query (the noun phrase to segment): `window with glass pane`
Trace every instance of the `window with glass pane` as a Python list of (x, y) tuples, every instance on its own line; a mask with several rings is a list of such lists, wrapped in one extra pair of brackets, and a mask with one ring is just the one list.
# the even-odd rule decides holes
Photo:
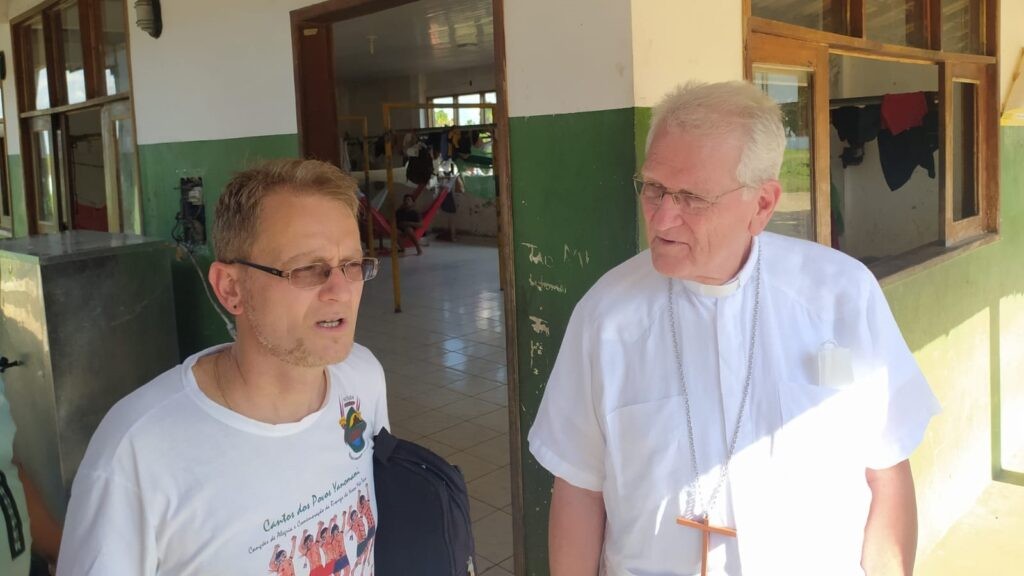
[(753, 16), (774, 20), (814, 29), (843, 34), (847, 33), (844, 5), (843, 0), (752, 0), (751, 7)]
[[(483, 123), (488, 124), (495, 122), (494, 115), (494, 109), (483, 109)], [(484, 95), (484, 102), (490, 104), (497, 104), (497, 92), (486, 92)]]
[(138, 182), (135, 144), (133, 127), (131, 119), (120, 119), (115, 121), (115, 134), (117, 153), (117, 163), (119, 195), (121, 203), (122, 231), (130, 233), (141, 233), (141, 209), (138, 196)]
[[(456, 113), (454, 108), (436, 108), (432, 110), (432, 126), (438, 127), (454, 125), (456, 120)], [(431, 103), (437, 105), (454, 104), (454, 97), (446, 97), (432, 98)]]
[(104, 68), (105, 93), (111, 95), (127, 92), (129, 88), (128, 56), (127, 51), (127, 35), (125, 23), (124, 6), (124, 0), (102, 0), (102, 12), (101, 16)]
[(104, 147), (102, 137), (101, 109), (93, 107), (67, 115), (67, 133), (68, 147), (63, 160), (68, 164), (69, 207), (71, 221), (74, 228), (99, 231), (109, 231), (107, 192), (105, 177), (107, 168), (104, 161)]
[[(6, 163), (3, 159), (0, 159), (0, 225), (6, 228), (11, 228), (13, 215), (12, 204), (7, 178)], [(0, 122), (0, 153), (5, 153), (6, 149), (6, 142), (4, 126)]]
[(57, 191), (56, 174), (52, 131), (47, 128), (33, 131), (33, 147), (34, 159), (37, 217), (37, 221), (55, 224), (57, 221)]
[(982, 36), (981, 32), (983, 28), (982, 18), (983, 0), (942, 0), (942, 51), (978, 54), (983, 54)]
[(890, 44), (924, 48), (927, 47), (926, 28), (925, 21), (927, 0), (865, 0), (865, 17), (866, 35), (868, 39)]
[(25, 36), (23, 40), (28, 57), (28, 63), (31, 67), (31, 76), (28, 80), (28, 92), (36, 110), (50, 108), (50, 101), (47, 62), (46, 57), (46, 42), (42, 18), (38, 18), (26, 24), (24, 30)]
[[(481, 124), (482, 116), (480, 108), (464, 108), (458, 110), (459, 125), (477, 125)], [(482, 100), (481, 94), (467, 94), (458, 96), (457, 104), (480, 104)]]
[(84, 102), (87, 98), (85, 79), (85, 70), (81, 22), (78, 4), (74, 3), (59, 9), (59, 20), (65, 84), (67, 92), (67, 104), (73, 104)]
[(957, 221), (979, 215), (978, 191), (976, 183), (977, 167), (977, 113), (976, 102), (977, 86), (971, 83), (954, 82), (952, 94), (953, 122), (953, 175), (952, 179), (953, 195), (953, 220)]
[(812, 111), (813, 107), (812, 72), (804, 70), (753, 66), (753, 83), (775, 100), (782, 110), (787, 143), (780, 175), (783, 193), (768, 229), (785, 235), (814, 240), (813, 209), (812, 135), (813, 131)]

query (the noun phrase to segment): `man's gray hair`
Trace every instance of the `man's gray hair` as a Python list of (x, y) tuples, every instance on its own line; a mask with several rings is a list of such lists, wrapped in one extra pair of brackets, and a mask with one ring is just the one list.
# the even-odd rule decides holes
[(668, 93), (655, 107), (647, 140), (648, 150), (656, 130), (664, 128), (710, 137), (732, 135), (738, 136), (745, 144), (735, 177), (742, 185), (755, 187), (767, 181), (778, 179), (786, 145), (786, 140), (780, 108), (767, 94), (748, 82), (733, 81), (710, 84), (692, 81)]

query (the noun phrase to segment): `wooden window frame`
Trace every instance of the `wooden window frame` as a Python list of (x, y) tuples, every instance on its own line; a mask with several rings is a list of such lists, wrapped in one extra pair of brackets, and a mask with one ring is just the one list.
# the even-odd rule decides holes
[(748, 53), (752, 55), (746, 61), (746, 78), (753, 79), (753, 67), (760, 65), (783, 67), (812, 72), (812, 179), (812, 220), (814, 224), (814, 240), (829, 246), (831, 237), (829, 165), (829, 124), (816, 121), (820, 114), (828, 115), (828, 52), (822, 46), (781, 38), (776, 38), (755, 33), (748, 36)]
[(58, 91), (58, 99), (52, 103), (51, 108), (73, 105), (69, 101), (67, 86), (64, 53), (61, 35), (62, 31), (61, 10), (73, 4), (78, 4), (79, 24), (82, 37), (82, 50), (86, 100), (78, 104), (83, 104), (105, 95), (101, 82), (103, 70), (102, 49), (102, 42), (97, 42), (97, 29), (103, 24), (99, 15), (101, 4), (98, 0), (69, 0), (59, 2), (44, 13), (49, 15), (51, 30), (51, 40), (56, 68), (60, 72), (56, 76)]
[[(19, 110), (37, 110), (36, 103), (37, 82), (33, 60), (34, 50), (31, 40), (31, 26), (38, 19), (45, 36), (49, 35), (46, 16), (40, 12), (24, 18), (16, 24), (12, 23), (12, 41), (15, 54), (15, 69), (17, 98), (19, 102)], [(45, 58), (48, 76), (53, 67), (52, 52), (44, 39)], [(52, 82), (48, 82), (48, 94), (50, 107), (56, 102), (55, 86)]]
[[(52, 117), (37, 117), (24, 124), (26, 128), (23, 132), (28, 138), (23, 138), (24, 146), (29, 155), (24, 159), (26, 165), (33, 164), (33, 170), (26, 172), (25, 184), (26, 190), (33, 190), (33, 195), (25, 197), (31, 216), (30, 227), (34, 227), (34, 231), (40, 233), (55, 233), (60, 231), (60, 226), (64, 217), (60, 185), (62, 180), (59, 174), (59, 163), (56, 158), (59, 144), (57, 134), (58, 129)], [(38, 193), (37, 184), (38, 173), (34, 168), (37, 146), (37, 134), (48, 130), (50, 134), (51, 156), (54, 157), (51, 176), (54, 180), (55, 203), (54, 208), (54, 221), (39, 219), (41, 197)], [(45, 122), (46, 126), (41, 125)]]
[[(847, 34), (838, 34), (752, 16), (752, 0), (743, 0), (745, 76), (751, 80), (753, 63), (770, 65), (773, 57), (785, 66), (797, 54), (817, 53), (817, 74), (828, 74), (827, 57), (831, 54), (858, 56), (881, 60), (939, 65), (941, 168), (938, 176), (940, 209), (939, 222), (941, 250), (929, 245), (906, 258), (898, 257), (901, 264), (881, 266), (875, 271), (882, 276), (934, 260), (938, 261), (945, 251), (988, 243), (987, 238), (997, 236), (999, 231), (998, 54), (998, 0), (982, 0), (979, 36), (983, 54), (976, 54), (941, 51), (941, 0), (922, 0), (927, 48), (885, 44), (867, 39), (865, 27), (865, 4), (872, 0), (844, 0)], [(958, 221), (953, 220), (953, 168), (952, 91), (954, 80), (976, 84), (975, 182), (978, 206), (978, 215)], [(818, 242), (828, 245), (830, 241), (829, 153), (815, 144), (813, 148), (815, 237)], [(824, 82), (826, 93), (821, 97), (815, 89), (814, 106), (814, 134), (820, 144), (819, 133), (828, 130), (828, 82)]]
[[(112, 95), (106, 95), (104, 47), (102, 33), (102, 0), (53, 0), (35, 7), (16, 18), (11, 23), (13, 44), (16, 56), (14, 60), (20, 125), (23, 133), (31, 136), (21, 140), (24, 174), (25, 202), (30, 234), (59, 232), (74, 227), (67, 192), (67, 164), (69, 156), (64, 139), (65, 113), (90, 108), (101, 109), (112, 102), (125, 101), (131, 102), (133, 91), (130, 67), (127, 80), (128, 90)], [(43, 117), (50, 118), (54, 151), (55, 178), (58, 193), (57, 222), (43, 222), (39, 220), (39, 197), (36, 180), (35, 149), (33, 125)], [(69, 105), (68, 101), (60, 11), (72, 4), (78, 5), (85, 76), (86, 100)], [(41, 21), (45, 36), (47, 71), (50, 107), (38, 110), (35, 105), (35, 82), (30, 37), (31, 23)], [(124, 15), (126, 41), (130, 60), (128, 0), (120, 2)], [(120, 215), (120, 206), (107, 208)], [(132, 121), (135, 126), (133, 110)]]
[[(14, 202), (9, 175), (7, 147), (6, 114), (0, 120), (0, 155), (3, 155), (0, 159), (0, 192), (4, 197), (0, 198), (0, 202), (6, 201), (10, 214), (4, 215), (0, 208), (0, 237), (8, 237), (13, 236), (14, 230)], [(0, 107), (4, 106), (0, 97)]]
[[(940, 104), (944, 112), (940, 115), (940, 137), (945, 160), (940, 176), (941, 203), (943, 207), (942, 224), (943, 238), (947, 246), (954, 245), (986, 232), (990, 222), (986, 217), (989, 203), (998, 202), (998, 197), (987, 184), (988, 171), (984, 167), (986, 155), (986, 142), (991, 138), (989, 134), (990, 128), (984, 120), (983, 103), (987, 101), (986, 92), (992, 89), (990, 84), (985, 82), (985, 70), (981, 65), (961, 63), (946, 63), (941, 67), (940, 88)], [(955, 185), (954, 176), (954, 131), (950, 121), (954, 116), (953, 90), (955, 82), (974, 85), (976, 90), (972, 112), (976, 129), (973, 135), (976, 154), (969, 160), (974, 162), (975, 186), (977, 197), (977, 215), (959, 220), (954, 220), (953, 208), (954, 202), (953, 198)]]
[(104, 141), (104, 163), (111, 170), (105, 170), (106, 198), (108, 209), (108, 228), (109, 232), (134, 233), (142, 233), (135, 226), (136, 222), (126, 221), (123, 199), (125, 195), (131, 195), (141, 223), (141, 210), (142, 204), (140, 167), (138, 161), (138, 153), (134, 154), (131, 168), (136, 175), (133, 190), (122, 190), (120, 179), (122, 164), (117, 127), (117, 122), (124, 121), (130, 123), (133, 133), (137, 134), (134, 117), (129, 104), (124, 106), (103, 106), (101, 114), (102, 137)]
[[(97, 99), (103, 98), (120, 99), (130, 95), (132, 91), (131, 72), (129, 64), (128, 71), (128, 89), (112, 94), (106, 94), (105, 60), (106, 56), (106, 47), (103, 37), (103, 0), (86, 0), (96, 6), (90, 10), (90, 29), (91, 43), (94, 62), (92, 74), (87, 73), (87, 83), (91, 75), (91, 81), (95, 84), (93, 93)], [(126, 47), (130, 45), (130, 27), (132, 23), (128, 16), (127, 6), (132, 2), (122, 2), (124, 15)], [(130, 49), (125, 55), (130, 60)]]

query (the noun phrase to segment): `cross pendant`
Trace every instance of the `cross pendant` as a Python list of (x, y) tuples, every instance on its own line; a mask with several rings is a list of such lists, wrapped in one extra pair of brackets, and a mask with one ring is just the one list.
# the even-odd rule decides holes
[(686, 518), (681, 516), (677, 518), (677, 524), (687, 527), (696, 529), (702, 531), (701, 576), (707, 576), (707, 560), (710, 547), (710, 537), (712, 533), (733, 537), (737, 536), (736, 530), (728, 527), (719, 527), (710, 525), (708, 518), (705, 514), (697, 520)]

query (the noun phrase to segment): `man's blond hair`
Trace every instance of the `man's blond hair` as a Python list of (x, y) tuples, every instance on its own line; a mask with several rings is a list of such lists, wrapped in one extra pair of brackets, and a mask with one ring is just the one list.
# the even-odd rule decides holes
[(744, 147), (735, 177), (740, 184), (754, 188), (767, 181), (778, 179), (786, 145), (786, 135), (779, 106), (770, 96), (749, 82), (733, 81), (708, 84), (692, 81), (673, 89), (654, 108), (647, 144), (648, 150), (657, 130), (665, 127), (706, 137), (734, 135), (742, 139)]
[(212, 236), (216, 259), (222, 262), (230, 262), (248, 258), (255, 239), (264, 200), (274, 193), (282, 193), (319, 196), (336, 200), (345, 206), (355, 217), (358, 213), (357, 181), (332, 164), (315, 160), (281, 159), (264, 162), (238, 173), (229, 181), (217, 203)]

